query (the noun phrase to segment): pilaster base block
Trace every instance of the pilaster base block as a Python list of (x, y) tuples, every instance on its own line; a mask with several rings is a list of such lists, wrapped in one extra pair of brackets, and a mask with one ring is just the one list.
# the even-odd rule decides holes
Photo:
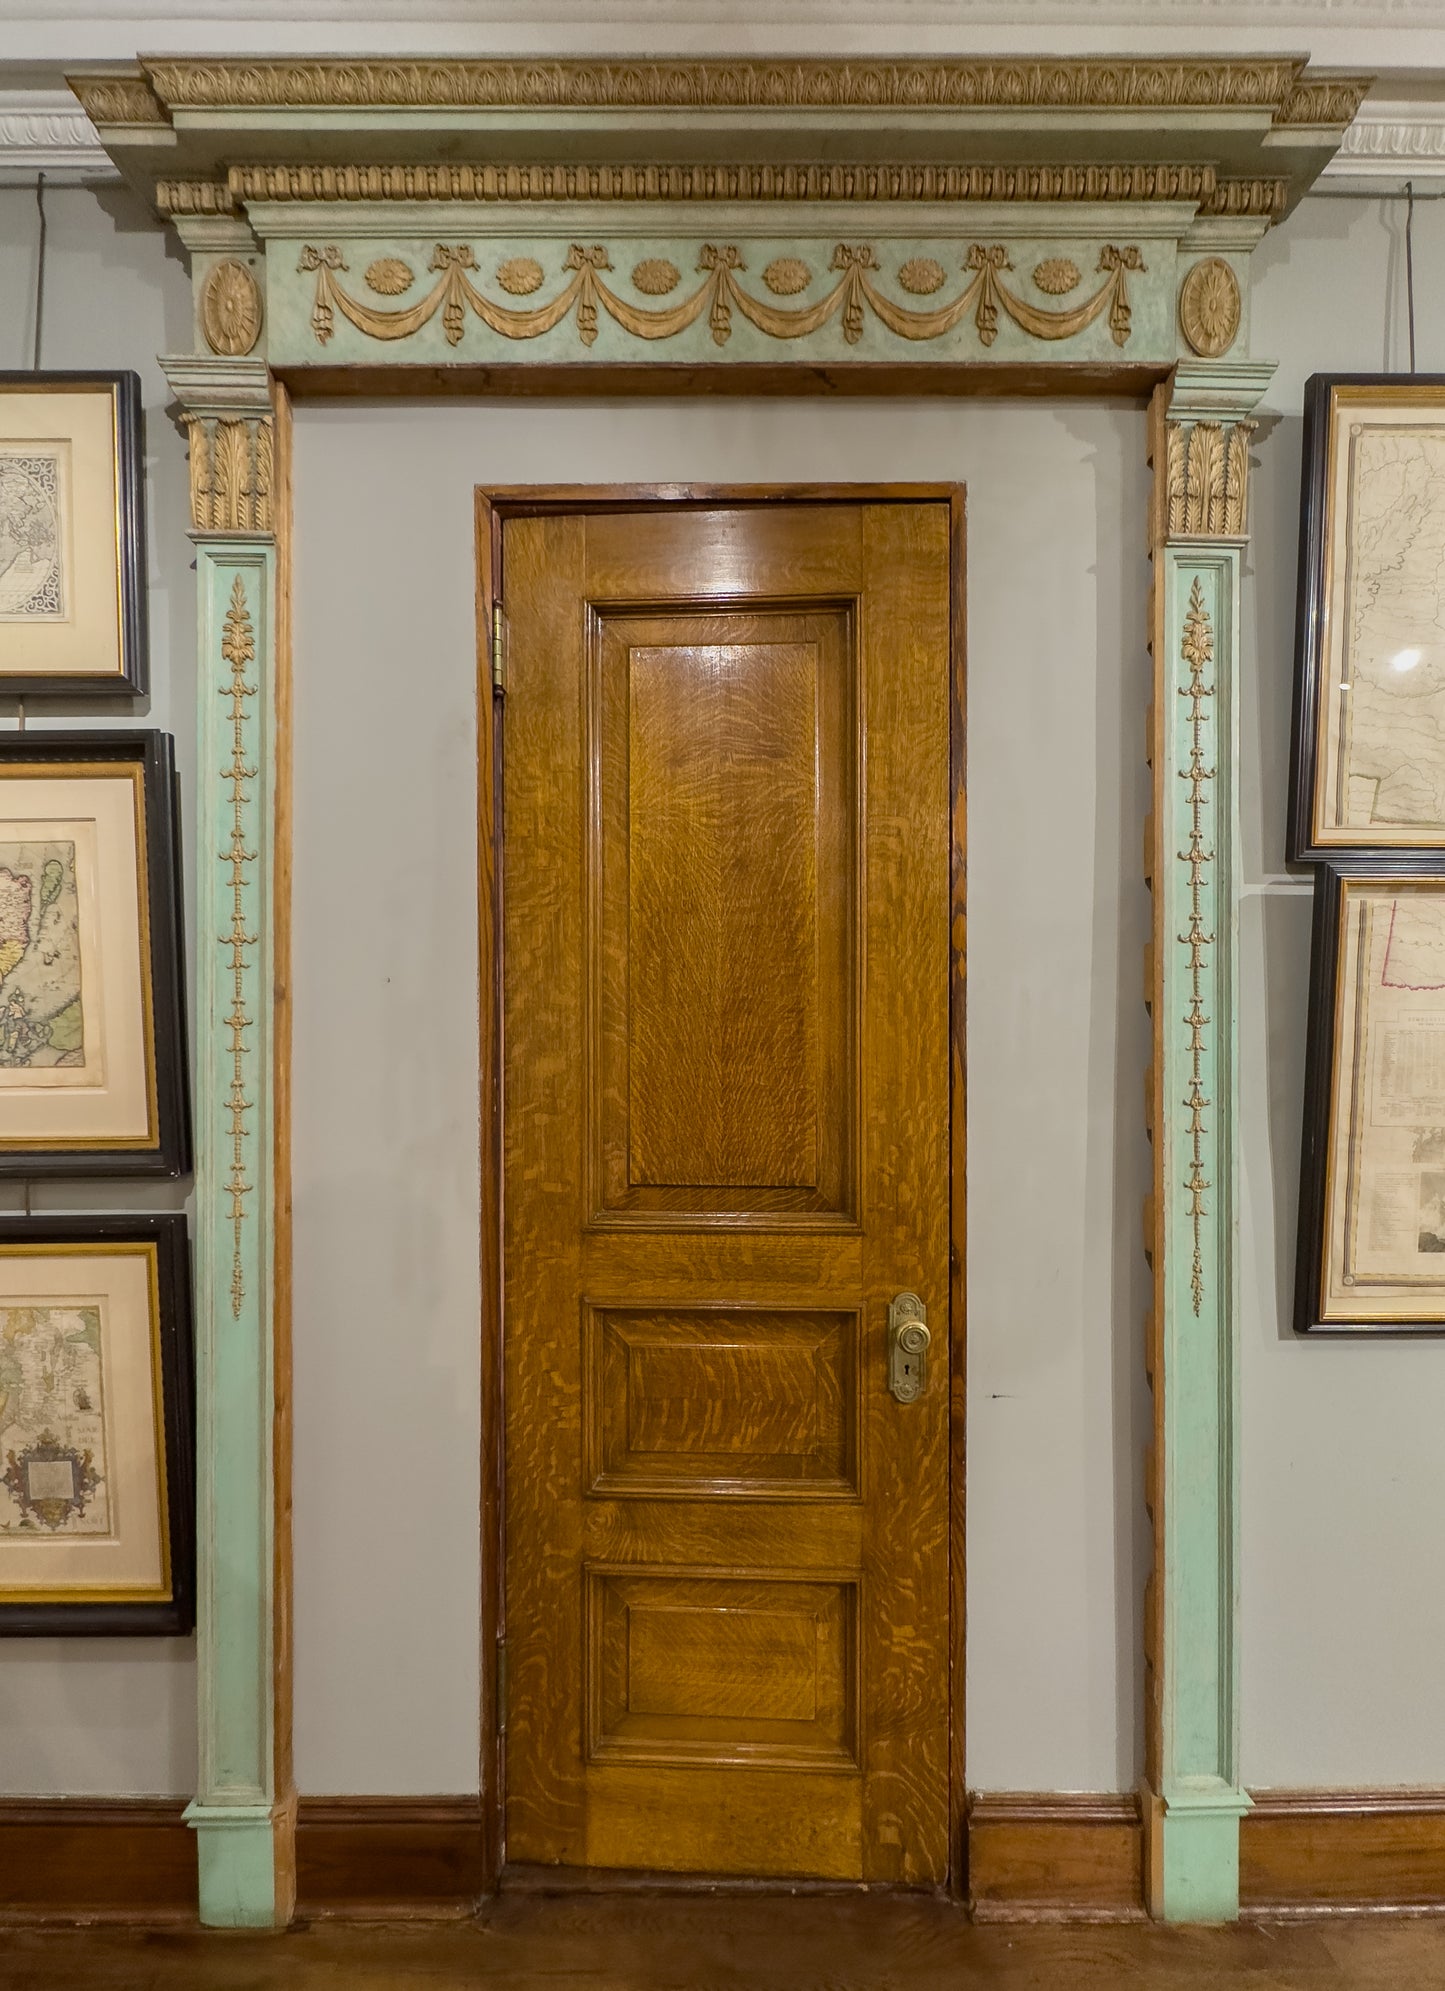
[(228, 1805), (193, 1802), (183, 1815), (197, 1835), (200, 1922), (205, 1926), (219, 1928), (285, 1928), (295, 1912), (295, 1796), (280, 1805)]
[(1182, 1789), (1169, 1799), (1143, 1786), (1142, 1795), (1146, 1834), (1145, 1863), (1146, 1908), (1154, 1920), (1171, 1923), (1222, 1923), (1236, 1921), (1239, 1915), (1239, 1844), (1241, 1819), (1251, 1802), (1244, 1790), (1213, 1783), (1208, 1790)]

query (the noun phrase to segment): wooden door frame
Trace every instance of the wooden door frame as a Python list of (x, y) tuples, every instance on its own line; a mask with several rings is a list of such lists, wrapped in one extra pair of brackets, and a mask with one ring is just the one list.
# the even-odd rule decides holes
[[(493, 1892), (504, 1877), (505, 1761), (501, 1658), (505, 1629), (504, 1579), (506, 1538), (502, 1216), (504, 959), (502, 934), (505, 695), (493, 683), (493, 615), (504, 600), (501, 528), (511, 518), (779, 505), (946, 504), (949, 509), (950, 684), (949, 1213), (950, 1218), (948, 1355), (949, 1675), (949, 1892), (960, 1901), (967, 1895), (967, 1834), (965, 1774), (966, 1452), (966, 488), (961, 482), (753, 484), (671, 483), (476, 487), (478, 658), (478, 881), (481, 1210), (481, 1778), (485, 1888)], [(596, 1884), (590, 1870), (558, 1868), (549, 1885)], [(809, 1883), (781, 1880), (775, 1886), (795, 1892)], [(764, 1884), (739, 1876), (740, 1888)]]

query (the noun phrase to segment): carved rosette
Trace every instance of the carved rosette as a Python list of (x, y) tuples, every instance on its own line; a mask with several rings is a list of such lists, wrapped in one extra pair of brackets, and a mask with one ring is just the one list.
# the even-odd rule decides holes
[(1167, 428), (1167, 466), (1166, 485), (1167, 529), (1169, 537), (1241, 538), (1247, 534), (1249, 439), (1256, 425), (1251, 421), (1196, 420), (1192, 423), (1170, 422)]
[(1230, 264), (1217, 256), (1198, 261), (1188, 272), (1181, 287), (1179, 299), (1179, 324), (1192, 350), (1203, 358), (1219, 358), (1229, 351), (1239, 332), (1243, 302), (1238, 280)]
[(243, 357), (253, 350), (260, 336), (263, 318), (262, 295), (255, 277), (245, 264), (233, 259), (226, 259), (213, 266), (202, 285), (200, 311), (202, 329), (212, 352), (227, 357)]
[(272, 418), (211, 418), (188, 414), (184, 417), (189, 437), (192, 522), (197, 531), (222, 534), (241, 533), (270, 533), (273, 529), (274, 440)]

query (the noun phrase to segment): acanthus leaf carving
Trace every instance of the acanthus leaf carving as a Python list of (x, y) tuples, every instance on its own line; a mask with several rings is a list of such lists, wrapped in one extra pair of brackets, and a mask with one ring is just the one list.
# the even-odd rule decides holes
[(1246, 421), (1198, 420), (1168, 423), (1166, 477), (1167, 528), (1170, 536), (1240, 538), (1247, 532), (1248, 442), (1256, 424)]
[(270, 533), (273, 529), (274, 432), (271, 417), (207, 417), (189, 414), (184, 417), (189, 439), (192, 524), (197, 531), (212, 533)]

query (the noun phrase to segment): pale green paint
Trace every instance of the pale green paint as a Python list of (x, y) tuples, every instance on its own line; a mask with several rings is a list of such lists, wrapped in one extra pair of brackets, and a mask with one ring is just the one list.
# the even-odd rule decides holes
[[(1238, 1913), (1238, 1818), (1247, 1806), (1237, 1773), (1238, 1547), (1236, 1426), (1238, 1383), (1236, 1044), (1237, 670), (1241, 548), (1233, 543), (1184, 541), (1163, 548), (1157, 584), (1165, 590), (1164, 874), (1154, 885), (1163, 895), (1163, 1079), (1164, 1313), (1162, 1343), (1164, 1564), (1161, 1799), (1164, 1803), (1162, 1917), (1172, 1921), (1233, 1919)], [(1211, 651), (1195, 672), (1186, 656), (1192, 598), (1208, 624), (1194, 616), (1193, 637)]]
[[(449, 208), (416, 217), (417, 234), (383, 234), (377, 206), (355, 216), (258, 210), (253, 217), (266, 241), (268, 352), (273, 365), (546, 362), (930, 361), (1169, 364), (1176, 350), (1177, 215), (1097, 206), (1004, 231), (1003, 216), (960, 213), (931, 233), (894, 234), (905, 214), (794, 215), (786, 236), (738, 216), (672, 211), (667, 229), (640, 233), (640, 215), (478, 215)], [(201, 1464), (201, 1795), (188, 1815), (199, 1833), (203, 1919), (216, 1925), (265, 1926), (276, 1920), (272, 1708), (270, 989), (273, 551), (266, 540), (203, 538), (199, 543), (202, 654), (198, 1024), (198, 1243)], [(1201, 737), (1213, 769), (1213, 850), (1201, 912), (1211, 940), (1200, 1090), (1212, 1103), (1203, 1169), (1210, 1186), (1200, 1229), (1204, 1296), (1194, 1312), (1192, 1219), (1180, 1164), (1187, 1127), (1187, 952), (1168, 946), (1164, 965), (1166, 1174), (1164, 1708), (1163, 1914), (1170, 1920), (1226, 1919), (1237, 1912), (1239, 1790), (1236, 1765), (1237, 1575), (1234, 1048), (1235, 674), (1240, 553), (1237, 546), (1177, 543), (1161, 555), (1173, 697), (1163, 784), (1174, 850), (1188, 848), (1188, 801), (1177, 775), (1192, 745), (1179, 649), (1190, 586), (1198, 576), (1215, 629), (1210, 715)], [(1008, 243), (1010, 288), (1040, 310), (1076, 303), (1095, 289), (1101, 244), (1139, 242), (1147, 268), (1129, 276), (1130, 339), (1117, 345), (1106, 318), (1058, 343), (1027, 335), (1000, 309), (995, 342), (985, 347), (971, 312), (950, 335), (923, 343), (897, 336), (866, 310), (860, 339), (847, 342), (838, 318), (807, 338), (783, 341), (756, 330), (735, 308), (722, 346), (705, 319), (670, 340), (640, 340), (600, 312), (595, 343), (581, 341), (575, 312), (543, 338), (516, 341), (490, 331), (468, 310), (458, 343), (447, 342), (440, 313), (414, 337), (389, 343), (364, 336), (336, 312), (333, 339), (318, 343), (311, 324), (316, 275), (297, 270), (303, 230), (306, 240), (339, 246), (348, 292), (375, 309), (410, 306), (437, 280), (426, 268), (438, 240), (474, 248), (477, 286), (514, 310), (556, 295), (569, 243), (607, 243), (610, 287), (650, 311), (690, 294), (702, 243), (738, 243), (752, 296), (791, 309), (826, 293), (836, 243), (875, 244), (885, 293), (910, 310), (932, 309), (960, 294), (969, 243)], [(230, 1313), (229, 1100), (233, 1077), (225, 1019), (232, 1001), (217, 939), (230, 923), (229, 879), (217, 859), (231, 833), (230, 785), (220, 778), (232, 748), (219, 631), (239, 572), (258, 636), (243, 753), (256, 774), (247, 787), (245, 925), (257, 938), (247, 957), (244, 1091), (247, 1113), (242, 1258), (247, 1293), (238, 1319)], [(1251, 409), (1271, 370), (1234, 358), (1179, 366), (1174, 413), (1225, 420)], [(263, 362), (197, 361), (182, 391), (189, 407), (236, 414)], [(508, 296), (494, 282), (501, 261), (535, 253), (545, 276), (533, 297)], [(365, 287), (366, 266), (389, 253), (409, 262), (416, 280), (390, 301)], [(779, 301), (760, 282), (768, 262), (799, 255), (814, 271), (806, 289)], [(647, 257), (677, 262), (683, 281), (663, 300), (637, 290), (630, 271)], [(1062, 300), (1038, 291), (1031, 272), (1049, 257), (1075, 260), (1084, 280)], [(930, 296), (903, 293), (895, 273), (912, 256), (942, 263), (948, 281)], [(1166, 936), (1185, 930), (1188, 910), (1177, 864), (1163, 880)]]
[[(794, 227), (784, 234), (731, 218), (713, 232), (644, 232), (637, 217), (590, 213), (565, 229), (547, 212), (501, 227), (462, 229), (458, 217), (437, 215), (424, 235), (346, 235), (344, 215), (317, 216), (324, 226), (304, 237), (274, 237), (266, 242), (268, 353), (276, 367), (349, 364), (855, 364), (866, 361), (923, 364), (1055, 362), (1168, 366), (1175, 357), (1176, 238), (1151, 236), (1132, 224), (1136, 212), (1103, 217), (1093, 208), (1091, 233), (1009, 233), (998, 215), (932, 235), (900, 231), (913, 217), (893, 211), (891, 230), (866, 217), (836, 211), (813, 235)], [(984, 341), (972, 307), (952, 330), (924, 340), (892, 331), (865, 302), (856, 339), (846, 336), (841, 309), (811, 334), (782, 337), (754, 326), (734, 303), (722, 338), (705, 310), (695, 323), (662, 339), (631, 333), (599, 304), (592, 342), (583, 339), (575, 306), (557, 327), (526, 339), (492, 329), (468, 306), (455, 342), (448, 339), (442, 309), (404, 339), (379, 338), (354, 327), (337, 306), (324, 342), (312, 324), (319, 276), (298, 267), (305, 247), (336, 250), (346, 265), (330, 274), (351, 299), (377, 313), (404, 312), (428, 296), (443, 279), (428, 267), (438, 244), (470, 250), (477, 265), (466, 277), (491, 303), (516, 314), (543, 307), (567, 288), (566, 258), (573, 243), (604, 248), (611, 262), (601, 279), (628, 306), (651, 313), (668, 310), (694, 295), (707, 279), (698, 269), (705, 247), (735, 247), (741, 256), (738, 284), (769, 311), (792, 313), (823, 300), (841, 280), (832, 264), (839, 245), (871, 248), (879, 265), (869, 280), (892, 304), (914, 314), (930, 313), (958, 299), (973, 279), (965, 264), (972, 245), (1004, 247), (1010, 265), (997, 273), (1012, 294), (1033, 310), (1060, 316), (1093, 298), (1109, 278), (1098, 269), (1104, 247), (1137, 248), (1145, 267), (1127, 273), (1128, 337), (1122, 345), (1113, 336), (1108, 308), (1083, 330), (1055, 340), (1025, 331), (999, 305), (993, 340)], [(404, 262), (414, 279), (400, 296), (377, 295), (364, 274), (380, 258)], [(500, 265), (533, 258), (545, 274), (534, 293), (510, 295), (496, 280)], [(803, 262), (812, 275), (803, 289), (778, 296), (767, 286), (763, 273), (780, 258)], [(640, 290), (631, 277), (638, 263), (666, 261), (680, 272), (676, 286), (663, 297)], [(941, 266), (945, 279), (933, 293), (911, 293), (896, 280), (902, 265), (927, 259)], [(1073, 262), (1080, 280), (1066, 295), (1049, 294), (1033, 280), (1040, 263)]]
[(1163, 1920), (1179, 1923), (1233, 1922), (1239, 1914), (1239, 1819), (1247, 1805), (1231, 1801), (1202, 1808), (1188, 1807), (1177, 1800), (1169, 1806), (1164, 1823), (1163, 1874)]
[[(268, 539), (196, 537), (199, 614), (196, 1059), (197, 1075), (195, 1228), (198, 1431), (200, 1774), (198, 1799), (188, 1815), (198, 1834), (203, 1921), (224, 1926), (263, 1926), (276, 1917), (270, 1810), (275, 1800), (272, 1673), (274, 1520), (273, 1516), (271, 922), (274, 672), (274, 550)], [(228, 777), (236, 761), (232, 669), (222, 653), (227, 612), (239, 579), (254, 653), (242, 676), (239, 786)], [(233, 895), (232, 836), (239, 827), (240, 900)], [(232, 930), (242, 934), (240, 989), (232, 976)], [(232, 1101), (242, 1102), (238, 1155)], [(238, 1162), (243, 1192), (232, 1198), (232, 1171)], [(240, 1030), (240, 1066), (233, 1055), (233, 1028)]]
[(268, 1928), (276, 1925), (274, 1831), (270, 1806), (204, 1805), (197, 1802), (188, 1807), (184, 1818), (197, 1832), (200, 1921), (208, 1927)]

